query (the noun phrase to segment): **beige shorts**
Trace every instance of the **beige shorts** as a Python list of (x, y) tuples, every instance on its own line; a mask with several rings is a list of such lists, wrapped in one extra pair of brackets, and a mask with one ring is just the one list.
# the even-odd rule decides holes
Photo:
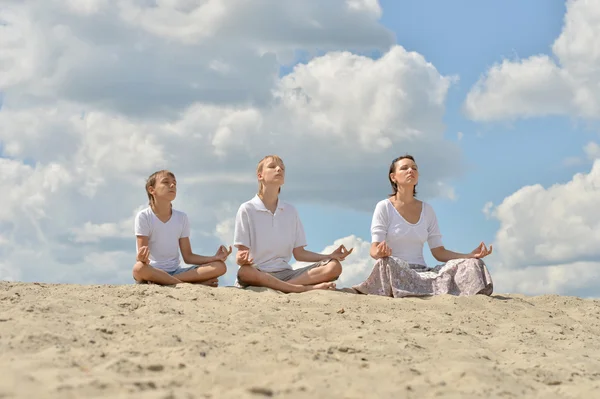
[[(304, 267), (293, 269), (289, 269), (273, 272), (264, 272), (282, 281), (286, 282), (291, 280), (315, 268), (321, 267), (325, 265), (331, 261), (331, 259), (327, 259)], [(235, 285), (241, 287), (246, 287), (247, 285), (241, 282), (237, 278)]]

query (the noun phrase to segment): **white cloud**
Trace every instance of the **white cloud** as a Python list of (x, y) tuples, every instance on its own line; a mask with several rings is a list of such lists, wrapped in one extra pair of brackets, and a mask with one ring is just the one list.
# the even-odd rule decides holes
[(516, 270), (501, 268), (496, 268), (492, 276), (497, 293), (517, 292), (532, 295), (546, 295), (550, 293), (562, 295), (574, 295), (582, 297), (600, 297), (600, 292), (596, 283), (600, 278), (600, 261), (587, 262), (583, 261), (558, 265), (541, 267), (537, 266), (531, 266)]
[(600, 199), (600, 160), (596, 160), (588, 174), (581, 173), (574, 175), (571, 181), (545, 188), (540, 185), (526, 186), (509, 196), (498, 206), (494, 208), (492, 215), (501, 223), (494, 242), (498, 260), (494, 262), (493, 268), (498, 289), (502, 291), (517, 291), (531, 294), (552, 293), (564, 294), (587, 290), (598, 295), (597, 279), (600, 275), (600, 214), (597, 210)]
[(554, 57), (546, 55), (535, 55), (523, 60), (506, 60), (494, 66), (480, 79), (467, 96), (464, 106), (466, 114), (473, 120), (488, 121), (550, 115), (566, 115), (588, 118), (600, 118), (600, 47), (596, 39), (600, 34), (600, 8), (595, 0), (568, 0), (563, 30), (552, 47)]
[(587, 157), (591, 160), (600, 159), (600, 145), (594, 142), (590, 142), (584, 147), (584, 151)]
[(568, 157), (564, 159), (563, 158), (562, 164), (566, 166), (576, 166), (580, 165), (585, 161), (579, 157), (575, 156), (571, 156), (573, 157)]
[(488, 203), (487, 201), (482, 210), (482, 211), (486, 217), (487, 220), (493, 216), (492, 210), (493, 208), (493, 204), (490, 200)]
[[(291, 202), (310, 201), (371, 211), (375, 202), (389, 190), (385, 172), (388, 162), (400, 153), (412, 152), (425, 177), (418, 190), (423, 197), (454, 196), (446, 181), (460, 172), (461, 155), (457, 146), (443, 138), (446, 93), (454, 78), (443, 76), (419, 54), (391, 44), (391, 34), (377, 22), (381, 12), (378, 1), (265, 1), (250, 9), (247, 1), (162, 0), (157, 2), (88, 0), (80, 2), (48, 1), (4, 2), (0, 36), (0, 89), (4, 98), (0, 114), (0, 182), (12, 191), (0, 200), (0, 234), (11, 242), (0, 247), (4, 270), (14, 270), (19, 279), (82, 282), (94, 278), (114, 282), (117, 275), (129, 282), (135, 249), (131, 220), (137, 209), (147, 203), (143, 180), (156, 169), (173, 169), (181, 185), (174, 206), (189, 213), (194, 251), (211, 255), (221, 243), (230, 245), (231, 220), (240, 203), (250, 198), (256, 191), (254, 172), (258, 160), (268, 153), (279, 153), (287, 164), (288, 176), (282, 195)], [(279, 77), (279, 69), (292, 51), (309, 54), (316, 51), (332, 50), (295, 67), (287, 76)], [(385, 50), (377, 60), (347, 50)], [(116, 261), (127, 273), (115, 272)]]

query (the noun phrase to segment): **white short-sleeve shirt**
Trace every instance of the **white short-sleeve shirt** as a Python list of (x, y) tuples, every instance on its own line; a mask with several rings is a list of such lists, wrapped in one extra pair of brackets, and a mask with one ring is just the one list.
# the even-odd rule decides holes
[(292, 205), (279, 200), (274, 214), (266, 208), (261, 199), (256, 195), (253, 199), (242, 204), (238, 210), (235, 222), (234, 245), (242, 245), (250, 249), (250, 256), (259, 270), (266, 272), (271, 272), (291, 269), (290, 262), (294, 248), (307, 246), (304, 230), (297, 211)]
[(381, 201), (376, 205), (372, 220), (371, 230), (372, 242), (381, 242), (385, 241), (392, 251), (392, 256), (405, 261), (410, 264), (426, 265), (423, 253), (424, 244), (426, 241), (431, 249), (439, 247), (443, 245), (442, 238), (438, 225), (437, 218), (433, 209), (428, 203), (423, 202), (421, 214), (419, 220), (414, 224), (407, 222), (395, 208), (389, 198)]
[(150, 248), (149, 262), (150, 266), (169, 272), (177, 270), (180, 264), (180, 256), (179, 239), (189, 237), (190, 235), (190, 228), (187, 215), (183, 212), (173, 209), (171, 218), (165, 223), (158, 218), (150, 207), (142, 210), (136, 215), (135, 222), (135, 236), (147, 236), (149, 240), (149, 250)]

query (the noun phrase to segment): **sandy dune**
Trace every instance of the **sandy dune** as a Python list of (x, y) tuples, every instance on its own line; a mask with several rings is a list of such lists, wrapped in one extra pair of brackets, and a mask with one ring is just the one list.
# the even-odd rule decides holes
[(0, 282), (0, 398), (73, 398), (96, 397), (125, 398), (259, 398), (263, 397), (328, 398), (404, 397), (415, 398), (525, 397), (530, 398), (593, 398), (600, 394), (600, 301), (556, 296), (435, 297), (428, 299), (396, 299), (355, 295), (342, 292), (315, 292), (285, 295), (272, 291), (246, 290), (185, 285), (180, 287), (47, 285)]

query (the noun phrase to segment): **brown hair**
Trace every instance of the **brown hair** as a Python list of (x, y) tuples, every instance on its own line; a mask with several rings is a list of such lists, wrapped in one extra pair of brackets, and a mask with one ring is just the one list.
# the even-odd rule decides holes
[(155, 172), (147, 178), (146, 185), (145, 185), (147, 196), (148, 194), (149, 203), (150, 207), (154, 210), (154, 198), (150, 192), (148, 188), (155, 187), (157, 181), (159, 177), (165, 175), (171, 177), (175, 180), (175, 175), (171, 172), (167, 170), (160, 170), (156, 172)]
[[(279, 156), (275, 155), (267, 155), (259, 162), (257, 168), (257, 172), (256, 170), (257, 175), (262, 172), (264, 165), (268, 160), (272, 160), (284, 167), (284, 164), (282, 160)], [(264, 188), (262, 182), (259, 181), (258, 194), (261, 196)], [(281, 186), (278, 191), (281, 192)]]
[[(389, 195), (391, 196), (395, 196), (398, 190), (397, 184), (392, 180), (390, 175), (395, 172), (395, 167), (397, 162), (403, 159), (409, 159), (416, 163), (416, 162), (413, 156), (406, 154), (405, 155), (395, 158), (392, 162), (389, 169), (388, 178), (392, 187), (393, 193)], [(413, 197), (416, 197), (417, 192), (416, 191), (416, 184), (413, 188)]]

